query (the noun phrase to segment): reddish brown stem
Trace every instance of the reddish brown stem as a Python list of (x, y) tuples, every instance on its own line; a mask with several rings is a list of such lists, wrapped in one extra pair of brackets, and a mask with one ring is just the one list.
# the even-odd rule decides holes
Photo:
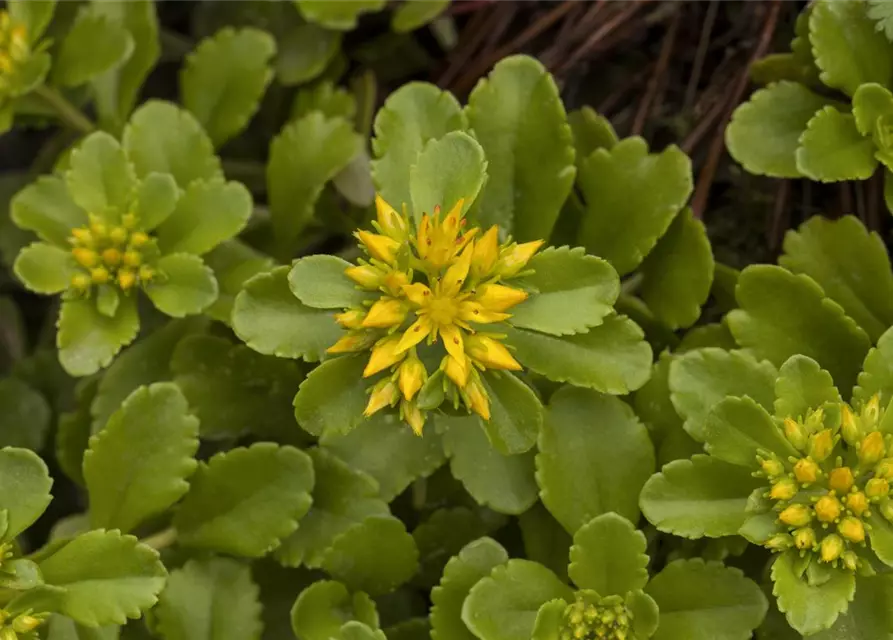
[(662, 79), (667, 70), (678, 32), (683, 11), (679, 9), (674, 14), (663, 40), (657, 63), (648, 83), (645, 94), (640, 104), (634, 119), (631, 131), (634, 136), (642, 133), (646, 120), (650, 114)]

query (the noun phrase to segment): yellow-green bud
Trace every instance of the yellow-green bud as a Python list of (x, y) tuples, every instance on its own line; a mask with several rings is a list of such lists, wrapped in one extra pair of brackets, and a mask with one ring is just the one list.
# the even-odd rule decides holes
[(139, 278), (141, 282), (146, 283), (150, 281), (155, 277), (156, 273), (152, 268), (146, 265), (142, 265), (139, 269)]
[(828, 428), (810, 436), (808, 453), (813, 460), (820, 462), (826, 459), (831, 453), (834, 447), (834, 441), (832, 433)]
[(92, 235), (89, 229), (83, 228), (76, 228), (72, 230), (73, 241), (85, 247), (92, 247), (94, 243)]
[(798, 549), (805, 550), (812, 549), (816, 543), (816, 536), (814, 530), (809, 527), (805, 527), (799, 529), (794, 532), (794, 541), (795, 545)]
[(815, 511), (819, 520), (829, 523), (834, 521), (839, 517), (842, 510), (842, 506), (837, 498), (831, 495), (824, 495), (815, 503)]
[(875, 477), (883, 478), (888, 480), (893, 479), (893, 458), (885, 458), (880, 460), (875, 469)]
[(125, 269), (123, 269), (117, 272), (117, 280), (120, 287), (126, 291), (135, 285), (137, 277), (133, 271)]
[(107, 237), (108, 231), (107, 226), (103, 223), (95, 219), (90, 225), (90, 230), (95, 240), (99, 240), (103, 239)]
[(814, 433), (824, 427), (824, 412), (823, 408), (818, 408), (808, 414), (804, 422), (807, 433)]
[(114, 227), (109, 233), (109, 238), (113, 243), (118, 244), (122, 244), (127, 241), (128, 236), (128, 232), (125, 228), (121, 227)]
[(125, 265), (132, 267), (137, 267), (141, 264), (142, 260), (142, 255), (138, 251), (132, 250), (126, 250), (123, 255), (123, 261)]
[(848, 509), (857, 516), (860, 516), (869, 509), (869, 504), (865, 494), (861, 490), (847, 495), (845, 500), (847, 509)]
[(839, 558), (844, 549), (844, 543), (842, 539), (835, 534), (829, 534), (821, 541), (820, 548), (821, 560), (829, 564)]
[(841, 556), (841, 560), (845, 568), (851, 571), (855, 571), (858, 567), (859, 563), (858, 558), (853, 551), (845, 551)]
[(820, 470), (817, 464), (813, 460), (806, 458), (798, 460), (794, 467), (794, 475), (799, 482), (807, 485), (816, 481), (820, 473)]
[(130, 237), (130, 246), (134, 248), (138, 248), (144, 245), (149, 241), (149, 237), (146, 233), (142, 232), (134, 232)]
[(797, 449), (801, 450), (805, 448), (807, 443), (807, 434), (804, 427), (792, 418), (786, 418), (784, 421), (784, 433), (789, 442)]
[(71, 281), (71, 286), (76, 289), (84, 291), (90, 287), (92, 282), (90, 277), (86, 274), (82, 273), (77, 273), (72, 276)]
[(36, 617), (30, 615), (22, 614), (15, 618), (12, 624), (12, 628), (18, 633), (27, 633), (34, 630), (42, 624), (42, 620)]
[(863, 420), (863, 424), (868, 426), (869, 430), (876, 428), (880, 415), (880, 407), (878, 394), (874, 394), (871, 398), (862, 408), (861, 415)]
[(887, 496), (889, 493), (889, 484), (887, 480), (880, 478), (873, 478), (866, 483), (865, 492), (869, 499), (881, 498)]
[(796, 527), (801, 527), (807, 525), (811, 519), (811, 514), (809, 508), (801, 504), (787, 506), (779, 515), (779, 520), (786, 525)]
[(791, 535), (787, 534), (776, 534), (769, 539), (765, 544), (766, 547), (772, 551), (781, 552), (785, 551), (793, 546), (793, 539)]
[(110, 277), (109, 271), (103, 267), (98, 267), (91, 270), (91, 276), (93, 283), (98, 284), (103, 284), (107, 283)]
[(10, 627), (5, 627), (0, 630), (0, 640), (18, 640), (18, 636), (16, 632)]
[(832, 470), (829, 475), (829, 484), (830, 488), (841, 494), (848, 492), (854, 484), (854, 477), (850, 467), (839, 467)]
[(772, 477), (778, 476), (784, 473), (784, 465), (778, 460), (773, 458), (760, 461), (761, 468), (765, 474), (771, 478)]
[(136, 227), (137, 221), (138, 221), (137, 216), (133, 213), (126, 213), (122, 218), (122, 224), (126, 229), (131, 230)]
[(107, 266), (111, 267), (115, 267), (121, 262), (122, 256), (121, 252), (117, 249), (113, 248), (106, 248), (102, 253), (102, 257), (103, 261)]
[(798, 486), (792, 479), (785, 477), (786, 478), (781, 478), (774, 483), (770, 490), (770, 498), (776, 500), (790, 500), (797, 494)]
[(893, 500), (888, 498), (881, 501), (879, 508), (882, 516), (889, 521), (893, 522)]
[(848, 444), (853, 445), (861, 438), (862, 431), (855, 416), (849, 406), (843, 404), (841, 407), (841, 433), (843, 438)]
[(855, 543), (860, 543), (864, 541), (865, 537), (865, 529), (861, 520), (851, 516), (846, 516), (838, 525), (838, 530), (843, 537), (848, 540)]
[(878, 431), (873, 431), (866, 436), (861, 442), (859, 446), (858, 455), (860, 462), (865, 465), (872, 465), (880, 461), (886, 453), (883, 435)]
[(81, 247), (72, 248), (72, 255), (77, 263), (84, 267), (89, 268), (96, 266), (99, 260), (99, 255), (91, 249)]

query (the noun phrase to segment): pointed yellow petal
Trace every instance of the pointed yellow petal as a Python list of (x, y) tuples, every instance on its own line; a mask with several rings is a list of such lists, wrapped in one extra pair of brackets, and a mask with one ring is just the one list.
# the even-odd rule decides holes
[(426, 416), (413, 402), (404, 401), (401, 406), (404, 420), (409, 424), (415, 434), (419, 436), (422, 435)]
[(380, 227), (384, 233), (392, 238), (399, 240), (404, 238), (406, 230), (406, 222), (391, 205), (386, 202), (380, 195), (376, 195), (375, 201), (377, 213), (377, 220)]
[(445, 373), (459, 389), (464, 388), (467, 383), (470, 371), (471, 364), (467, 357), (463, 355), (461, 359), (455, 358), (447, 354), (442, 361), (441, 366)]
[(458, 231), (460, 226), (460, 222), (462, 215), (462, 209), (464, 205), (464, 199), (459, 199), (447, 215), (442, 224), (442, 230), (444, 234), (450, 236), (454, 239), (458, 235)]
[(374, 387), (369, 400), (363, 414), (368, 417), (380, 410), (393, 404), (398, 398), (398, 389), (389, 378), (380, 382)]
[(415, 357), (411, 357), (406, 360), (400, 365), (399, 372), (399, 388), (406, 400), (411, 400), (422, 386), (427, 378), (427, 372), (421, 361)]
[(545, 242), (541, 240), (520, 244), (516, 244), (512, 246), (504, 252), (500, 261), (496, 268), (497, 273), (504, 277), (508, 277), (516, 274), (523, 268), (536, 252)]
[(399, 336), (393, 336), (380, 341), (373, 349), (369, 361), (363, 373), (363, 377), (368, 377), (385, 369), (395, 364), (404, 358), (406, 354), (397, 351), (397, 346), (399, 342)]
[(372, 257), (387, 263), (392, 263), (395, 259), (396, 253), (401, 244), (391, 238), (384, 235), (376, 234), (363, 230), (357, 232), (356, 237), (366, 248)]
[(472, 272), (479, 278), (491, 272), (498, 258), (499, 249), (498, 240), (498, 228), (494, 225), (475, 243), (474, 252), (472, 263)]
[(421, 283), (416, 283), (408, 285), (402, 285), (402, 291), (410, 301), (416, 305), (421, 306), (425, 304), (426, 300), (430, 298), (431, 294), (429, 287)]
[(416, 249), (420, 258), (424, 260), (428, 254), (429, 248), (432, 243), (431, 236), (431, 222), (428, 214), (423, 214), (422, 219), (418, 226), (416, 241)]
[(458, 294), (468, 275), (470, 268), (473, 251), (473, 245), (469, 245), (462, 253), (456, 262), (448, 268), (441, 282), (441, 288), (442, 294), (451, 297)]
[(487, 393), (478, 379), (476, 378), (469, 382), (465, 390), (470, 406), (471, 410), (478, 414), (485, 420), (490, 420), (490, 406)]
[(475, 300), (489, 310), (494, 311), (504, 311), (522, 302), (527, 299), (528, 293), (520, 289), (497, 284), (487, 284), (477, 288)]
[(405, 284), (409, 284), (410, 279), (407, 273), (395, 270), (387, 274), (384, 278), (382, 284), (387, 291), (389, 293), (394, 297), (399, 297), (402, 293), (402, 288)]
[(468, 300), (460, 304), (460, 308), (459, 315), (460, 319), (466, 322), (471, 322), (484, 324), (498, 322), (510, 318), (510, 314), (488, 310), (480, 303), (473, 300)]
[(488, 368), (494, 369), (521, 370), (522, 368), (503, 344), (487, 336), (473, 335), (466, 338), (465, 347), (468, 355)]
[(444, 325), (440, 327), (440, 333), (447, 351), (452, 357), (459, 359), (464, 358), (464, 342), (462, 333), (455, 325)]
[(402, 323), (406, 315), (408, 310), (405, 304), (398, 300), (391, 298), (382, 298), (374, 303), (366, 315), (362, 322), (362, 327), (373, 328), (386, 328), (398, 325)]
[(414, 346), (418, 344), (430, 334), (432, 329), (432, 324), (430, 320), (427, 316), (420, 317), (407, 329), (399, 340), (397, 347), (398, 352), (402, 353)]

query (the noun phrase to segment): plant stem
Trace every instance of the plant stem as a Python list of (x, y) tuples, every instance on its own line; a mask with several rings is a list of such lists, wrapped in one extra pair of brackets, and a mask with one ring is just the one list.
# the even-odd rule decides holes
[(95, 125), (87, 116), (70, 102), (60, 93), (56, 90), (44, 84), (37, 87), (33, 92), (38, 96), (49, 106), (55, 111), (61, 121), (62, 121), (71, 128), (85, 134), (90, 133), (95, 130)]
[(160, 551), (172, 545), (177, 540), (177, 532), (175, 528), (170, 527), (143, 539), (139, 542)]

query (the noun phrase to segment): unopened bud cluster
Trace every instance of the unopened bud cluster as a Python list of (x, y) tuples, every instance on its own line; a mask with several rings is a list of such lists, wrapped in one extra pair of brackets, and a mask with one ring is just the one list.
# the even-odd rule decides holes
[(27, 60), (32, 53), (27, 38), (26, 26), (14, 21), (6, 10), (0, 12), (0, 95), (7, 93), (12, 87), (14, 77), (18, 70)]
[(79, 269), (71, 278), (71, 288), (75, 293), (88, 294), (94, 286), (113, 285), (125, 292), (149, 283), (159, 275), (150, 265), (158, 256), (158, 250), (153, 238), (143, 231), (139, 230), (137, 217), (133, 213), (124, 215), (119, 225), (110, 225), (91, 214), (88, 226), (73, 229), (69, 242), (72, 246), (71, 254)]
[(578, 595), (577, 601), (567, 606), (563, 614), (560, 632), (560, 640), (627, 640), (632, 637), (630, 628), (632, 616), (622, 599), (618, 596), (610, 596), (593, 601), (588, 598), (584, 599)]
[(772, 500), (779, 526), (787, 531), (772, 536), (764, 545), (775, 551), (798, 549), (802, 555), (813, 554), (822, 562), (855, 570), (860, 563), (855, 548), (864, 547), (871, 528), (868, 520), (875, 511), (893, 523), (893, 502), (890, 497), (890, 483), (893, 479), (893, 443), (890, 436), (881, 432), (878, 427), (883, 414), (876, 395), (856, 415), (847, 404), (841, 404), (841, 423), (839, 428), (825, 427), (825, 412), (821, 409), (813, 411), (802, 420), (785, 419), (783, 429), (785, 437), (799, 454), (783, 460), (774, 454), (758, 454), (760, 470), (756, 475), (765, 477), (771, 482), (766, 497)]
[(38, 638), (37, 629), (43, 624), (45, 616), (44, 614), (33, 615), (31, 611), (14, 615), (4, 609), (0, 609), (0, 640), (35, 640)]

